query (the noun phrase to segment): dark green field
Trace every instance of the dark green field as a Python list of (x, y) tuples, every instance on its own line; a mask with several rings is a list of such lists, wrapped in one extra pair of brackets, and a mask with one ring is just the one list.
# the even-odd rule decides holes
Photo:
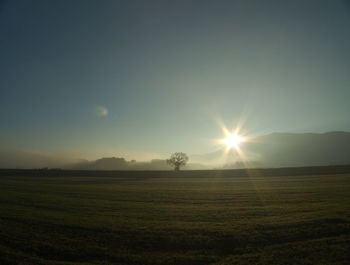
[(0, 264), (174, 264), (213, 264), (217, 265), (240, 264), (299, 264), (350, 264), (350, 174), (295, 176), (232, 176), (215, 171), (195, 172), (137, 172), (132, 174), (120, 172), (112, 176), (4, 176), (0, 177)]

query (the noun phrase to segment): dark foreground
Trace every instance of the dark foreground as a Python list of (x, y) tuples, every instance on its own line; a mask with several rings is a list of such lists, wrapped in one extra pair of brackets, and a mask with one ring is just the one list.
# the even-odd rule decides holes
[(0, 264), (173, 264), (214, 264), (218, 265), (239, 264), (302, 264), (306, 265), (349, 264), (350, 256), (350, 174), (340, 174), (296, 176), (259, 176), (259, 172), (238, 176), (234, 173), (216, 171), (198, 172), (172, 172), (115, 172), (109, 176), (101, 172), (101, 176), (68, 176), (69, 172), (60, 172), (60, 176), (46, 176), (42, 172), (38, 176), (10, 175), (3, 174), (0, 178)]

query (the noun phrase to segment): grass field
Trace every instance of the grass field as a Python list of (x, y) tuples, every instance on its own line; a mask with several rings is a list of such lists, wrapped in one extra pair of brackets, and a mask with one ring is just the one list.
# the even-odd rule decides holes
[(229, 173), (222, 174), (218, 171), (194, 172), (137, 172), (131, 177), (121, 171), (110, 177), (102, 176), (64, 176), (56, 177), (34, 176), (0, 176), (0, 264), (162, 264), (192, 265), (201, 264), (225, 265), (248, 264), (270, 265), (277, 264), (323, 264), (350, 264), (350, 174), (298, 176), (254, 176), (230, 177)]

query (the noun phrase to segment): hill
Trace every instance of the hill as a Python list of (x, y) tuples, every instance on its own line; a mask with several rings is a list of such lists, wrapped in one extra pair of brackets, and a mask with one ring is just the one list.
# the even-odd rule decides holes
[[(324, 134), (310, 133), (274, 133), (253, 138), (242, 145), (242, 151), (248, 160), (248, 164), (257, 164), (257, 167), (276, 167), (330, 165), (350, 164), (350, 132), (329, 132)], [(231, 164), (241, 160), (237, 152), (232, 151), (224, 161), (219, 159), (223, 158), (221, 150), (204, 155), (197, 155), (191, 156), (192, 161), (195, 161), (208, 164), (222, 163)], [(249, 163), (251, 160), (254, 163)]]

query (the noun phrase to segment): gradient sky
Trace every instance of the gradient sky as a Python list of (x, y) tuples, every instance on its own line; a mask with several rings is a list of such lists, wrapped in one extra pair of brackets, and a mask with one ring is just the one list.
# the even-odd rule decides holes
[(175, 151), (183, 151), (192, 154), (209, 152), (216, 149), (210, 139), (223, 137), (217, 119), (233, 129), (241, 118), (245, 119), (244, 130), (251, 134), (263, 134), (273, 132), (321, 132), (350, 129), (350, 5), (348, 1), (323, 0), (263, 1), (232, 1), (175, 0), (171, 1), (85, 1), (12, 1), (0, 2), (0, 140), (7, 145), (46, 152), (72, 152), (87, 158), (111, 155), (140, 159), (165, 155)]

